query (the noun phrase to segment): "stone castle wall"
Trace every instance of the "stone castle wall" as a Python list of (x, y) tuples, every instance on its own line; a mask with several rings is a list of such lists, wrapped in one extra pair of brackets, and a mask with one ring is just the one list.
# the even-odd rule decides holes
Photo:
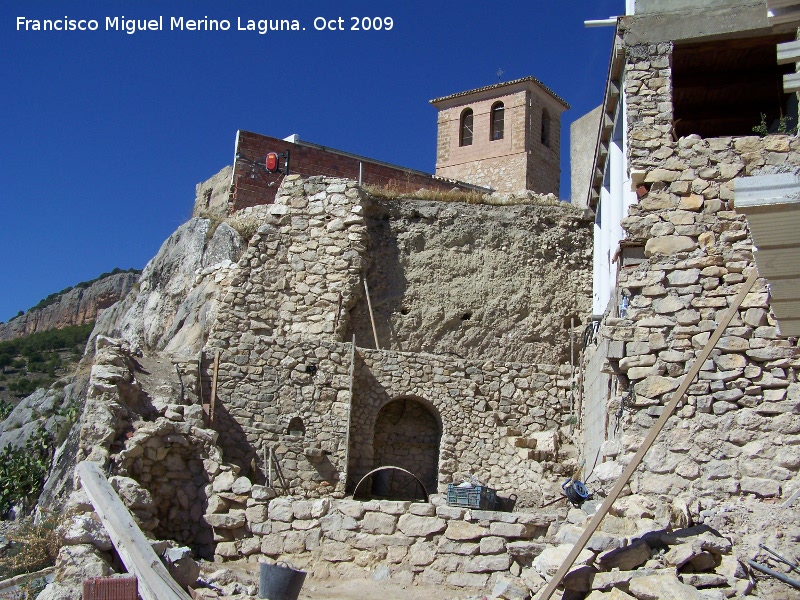
[[(386, 403), (407, 398), (419, 403), (438, 425), (439, 444), (430, 460), (436, 465), (431, 487), (434, 492), (464, 473), (472, 473), (500, 490), (524, 492), (537, 499), (553, 490), (575, 459), (563, 449), (559, 428), (567, 423), (573, 389), (569, 366), (533, 365), (480, 355), (464, 358), (448, 353), (443, 343), (436, 354), (421, 353), (419, 346), (372, 350), (360, 346), (373, 340), (363, 329), (369, 318), (358, 310), (365, 302), (362, 272), (376, 273), (383, 267), (385, 277), (393, 280), (416, 277), (406, 266), (386, 263), (376, 245), (392, 237), (376, 235), (377, 223), (392, 215), (392, 208), (375, 209), (376, 200), (364, 197), (354, 182), (321, 178), (289, 178), (268, 210), (266, 221), (251, 240), (220, 303), (216, 324), (207, 343), (204, 365), (209, 369), (215, 349), (219, 349), (217, 428), (226, 459), (237, 464), (257, 482), (269, 475), (262, 459), (265, 446), (274, 448), (289, 491), (309, 497), (344, 494), (379, 461), (385, 448), (373, 448), (377, 420)], [(477, 207), (437, 206), (426, 231), (450, 225), (454, 236), (482, 213), (483, 220), (499, 218), (502, 224), (520, 218), (542, 223), (544, 245), (533, 256), (563, 256), (560, 304), (555, 293), (544, 303), (537, 323), (550, 323), (558, 332), (556, 349), (549, 357), (569, 360), (563, 316), (548, 322), (547, 307), (561, 304), (573, 314), (588, 301), (588, 279), (566, 273), (588, 260), (588, 226), (571, 207)], [(447, 252), (443, 253), (439, 286), (457, 291), (461, 280), (447, 281)], [(555, 239), (574, 239), (586, 244), (572, 251), (548, 245)], [(518, 345), (527, 356), (536, 356), (536, 337)], [(487, 250), (502, 245), (502, 237), (481, 239)], [(376, 276), (374, 292), (379, 306), (384, 280)], [(477, 324), (476, 331), (487, 336), (495, 332), (491, 324)], [(426, 229), (417, 225), (412, 237), (424, 244)], [(460, 244), (453, 252), (466, 261), (470, 250)], [(419, 203), (414, 210), (432, 212), (434, 203)], [(524, 244), (512, 251), (528, 254), (532, 249)], [(404, 199), (401, 214), (416, 203)], [(485, 255), (476, 251), (475, 264), (484, 263)], [(355, 353), (352, 344), (352, 331), (358, 330)], [(511, 243), (501, 255), (508, 262)], [(465, 225), (453, 220), (463, 212)], [(525, 291), (538, 288), (533, 279)], [(535, 310), (526, 305), (524, 316)], [(502, 355), (497, 347), (488, 354)]]
[[(629, 109), (629, 157), (632, 169), (645, 171), (650, 190), (621, 222), (629, 241), (643, 244), (646, 262), (621, 268), (617, 290), (630, 300), (625, 314), (608, 314), (599, 332), (608, 342), (608, 369), (616, 374), (607, 408), (609, 419), (604, 455), (608, 461), (598, 468), (601, 478), (612, 479), (621, 472), (625, 457), (636, 450), (709, 337), (754, 265), (752, 241), (744, 215), (735, 212), (733, 184), (734, 177), (797, 168), (800, 142), (796, 136), (776, 135), (701, 139), (695, 135), (674, 140), (671, 134), (672, 113), (669, 60), (671, 44), (627, 47), (627, 79), (625, 87)], [(800, 392), (797, 339), (782, 338), (770, 307), (767, 281), (759, 279), (688, 391), (688, 395), (644, 461), (644, 468), (632, 479), (631, 490), (638, 493), (674, 496), (683, 493), (716, 498), (753, 494), (760, 497), (777, 497), (797, 487)]]

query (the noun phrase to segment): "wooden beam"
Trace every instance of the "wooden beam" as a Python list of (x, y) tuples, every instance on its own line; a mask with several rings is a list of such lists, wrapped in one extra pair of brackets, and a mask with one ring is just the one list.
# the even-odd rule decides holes
[(380, 350), (376, 326), (375, 324), (371, 302), (368, 286), (366, 278), (364, 278), (364, 285), (368, 307), (369, 314), (373, 332), (375, 344), (376, 349)]
[(792, 73), (783, 75), (783, 88), (785, 93), (792, 93), (800, 91), (800, 73)]
[(135, 522), (132, 516), (109, 483), (99, 466), (94, 462), (84, 461), (75, 466), (82, 484), (128, 572), (136, 576), (139, 583), (139, 594), (143, 600), (192, 600), (189, 596), (171, 576)]
[(686, 374), (656, 423), (650, 430), (645, 439), (565, 559), (538, 600), (548, 600), (552, 595), (606, 515), (639, 465), (699, 372), (724, 331), (737, 312), (742, 302), (758, 277), (758, 270), (753, 268), (728, 310), (724, 314), (709, 340)]
[(218, 371), (220, 356), (220, 350), (216, 349), (213, 369), (212, 386), (211, 397), (209, 401), (210, 405), (210, 413), (209, 422), (213, 427), (215, 416), (215, 409), (217, 393)]
[(777, 60), (778, 64), (786, 64), (800, 62), (800, 41), (792, 41), (790, 42), (782, 43), (777, 45)]
[(345, 463), (344, 465), (345, 475), (344, 479), (346, 488), (349, 483), (350, 438), (352, 425), (353, 403), (355, 368), (355, 359), (356, 339), (353, 333), (351, 347), (349, 373), (349, 401), (347, 426), (345, 438)]

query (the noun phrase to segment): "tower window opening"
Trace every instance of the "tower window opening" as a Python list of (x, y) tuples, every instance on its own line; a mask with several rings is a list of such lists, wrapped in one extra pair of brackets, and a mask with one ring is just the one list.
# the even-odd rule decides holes
[(468, 108), (462, 112), (460, 130), (460, 137), (459, 146), (467, 146), (472, 145), (473, 137), (473, 110)]
[(492, 141), (499, 140), (504, 138), (504, 104), (501, 102), (496, 102), (491, 109), (491, 125), (490, 138)]

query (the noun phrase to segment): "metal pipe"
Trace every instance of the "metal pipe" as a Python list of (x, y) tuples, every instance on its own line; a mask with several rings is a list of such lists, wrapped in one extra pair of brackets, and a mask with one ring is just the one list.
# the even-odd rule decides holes
[(584, 27), (600, 27), (611, 26), (616, 25), (617, 21), (617, 17), (607, 18), (609, 19), (597, 20), (584, 20)]
[(762, 544), (759, 544), (759, 547), (773, 555), (778, 560), (789, 566), (794, 572), (800, 573), (800, 569), (796, 565), (773, 550)]
[(800, 590), (800, 581), (793, 580), (784, 574), (773, 570), (752, 560), (747, 559), (747, 563), (753, 568), (774, 577), (779, 580), (790, 585), (796, 589)]

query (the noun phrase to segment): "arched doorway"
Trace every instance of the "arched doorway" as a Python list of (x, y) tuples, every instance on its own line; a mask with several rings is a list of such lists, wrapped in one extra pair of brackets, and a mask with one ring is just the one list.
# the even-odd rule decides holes
[[(441, 427), (437, 417), (426, 404), (414, 398), (404, 397), (389, 402), (379, 412), (376, 419), (373, 442), (374, 456), (373, 468), (384, 466), (395, 466), (408, 470), (419, 478), (430, 494), (437, 492), (439, 447), (441, 438)], [(411, 478), (395, 471), (387, 471), (374, 476), (372, 490), (374, 495), (396, 498), (412, 498), (419, 494), (418, 483)]]

